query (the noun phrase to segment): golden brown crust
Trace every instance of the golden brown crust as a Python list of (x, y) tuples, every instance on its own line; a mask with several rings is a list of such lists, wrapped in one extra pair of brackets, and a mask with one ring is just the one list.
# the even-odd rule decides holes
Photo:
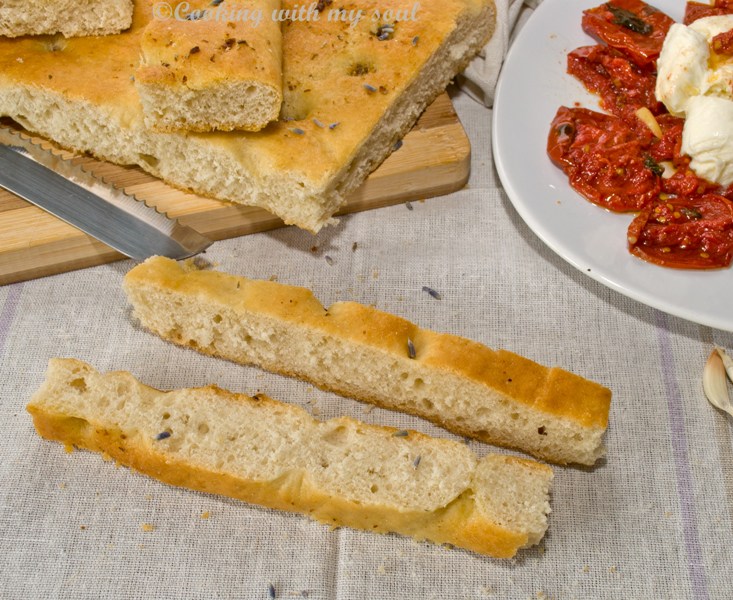
[[(140, 441), (143, 431), (124, 430), (124, 426), (104, 418), (104, 413), (90, 414), (88, 410), (64, 408), (54, 399), (70, 383), (52, 374), (55, 368), (72, 372), (72, 377), (85, 377), (95, 395), (94, 384), (88, 377), (118, 378), (129, 388), (139, 388), (152, 412), (157, 401), (164, 402), (166, 394), (137, 382), (128, 372), (114, 372), (100, 377), (89, 365), (73, 359), (53, 359), (49, 367), (49, 379), (26, 407), (32, 416), (36, 430), (44, 438), (102, 453), (121, 464), (169, 484), (209, 493), (219, 494), (275, 509), (302, 513), (331, 526), (343, 525), (375, 532), (396, 532), (439, 543), (448, 543), (484, 554), (502, 558), (514, 556), (518, 549), (538, 540), (529, 540), (528, 534), (494, 522), (476, 497), (493, 493), (491, 489), (467, 489), (448, 504), (433, 511), (404, 510), (384, 504), (368, 504), (328, 493), (315, 484), (305, 470), (287, 470), (274, 480), (256, 480), (203, 466), (172, 451), (158, 450), (162, 447)], [(228, 402), (254, 403), (262, 410), (303, 411), (263, 396), (252, 398), (210, 386), (201, 389), (211, 413), (225, 409)], [(547, 495), (553, 472), (545, 465), (501, 455), (491, 455), (484, 458), (486, 468), (491, 469), (490, 463), (509, 465), (516, 472), (526, 468), (536, 489), (532, 494)], [(429, 438), (417, 432), (410, 432), (410, 438), (425, 440), (430, 443), (452, 445), (456, 442)], [(360, 424), (364, 430), (391, 435), (396, 429)], [(471, 485), (475, 487), (483, 484), (474, 478)], [(341, 420), (359, 423), (343, 416)], [(545, 510), (540, 505), (533, 510)], [(143, 434), (150, 438), (151, 431)]]
[(337, 302), (326, 310), (309, 289), (270, 281), (254, 280), (219, 272), (198, 270), (188, 271), (175, 261), (158, 257), (149, 260), (128, 272), (125, 280), (131, 284), (152, 284), (195, 295), (208, 304), (228, 304), (272, 317), (285, 322), (314, 328), (359, 344), (367, 344), (403, 359), (408, 351), (407, 339), (412, 341), (416, 351), (415, 360), (437, 369), (451, 372), (506, 394), (517, 401), (552, 415), (572, 420), (586, 427), (607, 428), (612, 393), (608, 388), (557, 367), (549, 368), (506, 350), (493, 350), (477, 342), (454, 335), (425, 330), (401, 317), (353, 302)]
[[(356, 26), (327, 16), (317, 21), (288, 21), (283, 24), (283, 118), (256, 133), (154, 134), (145, 129), (142, 109), (134, 80), (141, 47), (141, 36), (151, 20), (154, 0), (137, 0), (132, 28), (118, 36), (57, 41), (26, 39), (0, 40), (0, 113), (18, 119), (26, 127), (75, 150), (93, 153), (104, 159), (136, 164), (179, 187), (189, 187), (200, 194), (261, 206), (302, 227), (315, 231), (325, 224), (351, 191), (390, 153), (393, 146), (460, 67), (478, 51), (493, 32), (495, 18), (493, 0), (431, 0), (420, 3), (416, 20), (397, 23), (393, 37), (380, 41), (371, 18), (362, 18)], [(109, 144), (93, 131), (83, 135), (46, 117), (60, 106), (89, 115), (85, 127), (104, 127), (104, 135), (116, 138), (117, 144)], [(207, 155), (212, 162), (226, 164), (226, 176), (213, 177), (211, 169), (185, 169), (174, 160), (181, 147)], [(346, 2), (338, 8), (370, 12), (382, 7), (381, 0), (369, 0), (356, 6)], [(409, 12), (416, 4), (412, 0), (390, 0), (389, 7)], [(282, 6), (292, 9), (296, 3), (291, 0)]]
[[(185, 113), (188, 104), (182, 103), (165, 107), (143, 105), (149, 124), (161, 131), (174, 131), (182, 128), (197, 131), (245, 129), (249, 131), (258, 131), (279, 115), (282, 101), (282, 41), (279, 23), (269, 16), (281, 6), (279, 0), (258, 0), (247, 5), (247, 10), (252, 12), (252, 18), (236, 19), (229, 4), (222, 3), (215, 7), (209, 0), (196, 0), (187, 4), (187, 10), (169, 19), (153, 19), (144, 29), (141, 39), (141, 63), (135, 73), (135, 81), (139, 89), (155, 88), (168, 94), (171, 100), (194, 94), (240, 85), (238, 92), (250, 87), (269, 92), (272, 100), (260, 116), (260, 121), (248, 123), (238, 119), (231, 108), (240, 101), (236, 96), (212, 108), (208, 115), (189, 118)], [(179, 116), (181, 128), (172, 121), (159, 118), (166, 108)], [(185, 18), (192, 15), (202, 18)]]
[[(611, 393), (606, 387), (559, 368), (548, 368), (504, 349), (496, 351), (466, 338), (424, 330), (402, 318), (352, 302), (338, 302), (326, 310), (309, 289), (267, 281), (257, 281), (213, 271), (190, 270), (169, 259), (153, 258), (129, 271), (124, 284), (137, 316), (144, 325), (167, 340), (203, 353), (245, 364), (255, 364), (271, 371), (309, 381), (318, 387), (363, 401), (423, 417), (451, 431), (486, 442), (519, 449), (552, 462), (592, 464), (604, 453), (602, 438), (607, 427)], [(273, 339), (314, 340), (306, 346), (323, 350), (299, 350), (311, 360), (298, 360), (286, 342), (267, 341), (264, 354), (248, 343), (249, 331), (278, 330)], [(215, 314), (226, 315), (231, 342), (223, 341), (209, 325)], [(359, 360), (378, 361), (379, 382), (361, 376), (357, 366)], [(182, 313), (201, 317), (181, 317), (173, 305), (184, 307)], [(411, 387), (418, 377), (423, 390)], [(410, 359), (408, 339), (416, 354)], [(455, 398), (444, 405), (443, 397)], [(423, 380), (437, 379), (428, 385)]]
[(280, 479), (264, 483), (245, 480), (221, 473), (214, 473), (179, 460), (172, 460), (130, 445), (123, 432), (102, 426), (89, 428), (82, 433), (67, 416), (46, 412), (41, 408), (29, 406), (37, 433), (46, 439), (101, 453), (123, 465), (168, 484), (193, 490), (225, 496), (272, 509), (300, 513), (332, 527), (344, 526), (379, 533), (395, 532), (413, 537), (417, 540), (449, 544), (498, 558), (511, 558), (529, 542), (527, 536), (507, 529), (486, 520), (476, 513), (469, 493), (460, 497), (438, 514), (386, 514), (382, 508), (373, 509), (362, 504), (324, 494), (304, 480), (301, 473), (290, 472)]
[[(219, 83), (244, 78), (268, 84), (281, 89), (282, 67), (282, 48), (279, 24), (266, 17), (259, 24), (246, 21), (219, 20), (213, 18), (190, 20), (184, 19), (152, 20), (144, 29), (141, 40), (141, 64), (135, 75), (137, 82), (169, 84), (180, 81), (185, 75), (187, 86), (196, 89)], [(267, 15), (278, 6), (279, 2), (262, 1), (252, 5)], [(192, 11), (210, 9), (211, 2), (190, 2)]]

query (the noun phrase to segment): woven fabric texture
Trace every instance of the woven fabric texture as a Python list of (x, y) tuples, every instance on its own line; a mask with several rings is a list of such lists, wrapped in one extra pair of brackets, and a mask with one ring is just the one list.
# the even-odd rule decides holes
[[(672, 317), (612, 291), (571, 267), (545, 247), (518, 216), (502, 190), (491, 161), (491, 111), (460, 90), (453, 90), (454, 102), (472, 143), (472, 174), (467, 188), (451, 195), (348, 216), (316, 236), (290, 228), (214, 243), (205, 257), (220, 270), (310, 287), (324, 303), (352, 299), (405, 317), (427, 328), (463, 335), (495, 348), (512, 350), (544, 364), (560, 366), (610, 387), (613, 393), (606, 459), (593, 469), (556, 468), (549, 531), (542, 543), (510, 560), (497, 560), (401, 537), (326, 527), (300, 516), (276, 512), (224, 498), (171, 487), (82, 451), (67, 454), (62, 446), (39, 438), (24, 407), (43, 379), (49, 357), (72, 356), (89, 362), (100, 370), (128, 370), (145, 383), (161, 389), (215, 384), (234, 391), (264, 394), (303, 406), (321, 419), (347, 414), (368, 422), (415, 429), (440, 437), (455, 437), (417, 418), (366, 406), (285, 377), (207, 357), (170, 345), (142, 330), (132, 318), (120, 284), (131, 260), (0, 288), (0, 598), (136, 599), (141, 598), (267, 599), (271, 597), (340, 600), (395, 598), (436, 599), (530, 598), (585, 599), (730, 598), (733, 583), (729, 552), (733, 543), (733, 431), (731, 419), (705, 402), (701, 382), (703, 365), (714, 344), (733, 350), (733, 334)], [(498, 450), (472, 441), (469, 446), (479, 455)], [(422, 290), (425, 285), (441, 293), (438, 300)]]

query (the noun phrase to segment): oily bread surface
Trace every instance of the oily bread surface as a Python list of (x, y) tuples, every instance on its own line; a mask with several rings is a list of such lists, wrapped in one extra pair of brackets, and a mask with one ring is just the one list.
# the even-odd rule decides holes
[[(51, 359), (45, 382), (27, 405), (39, 434), (45, 438), (104, 453), (124, 465), (171, 484), (228, 496), (274, 508), (304, 513), (331, 526), (346, 525), (378, 532), (395, 531), (421, 539), (450, 543), (497, 557), (512, 557), (519, 548), (537, 543), (547, 527), (548, 497), (553, 471), (544, 465), (510, 456), (489, 455), (479, 460), (462, 443), (366, 424), (342, 417), (319, 423), (302, 409), (260, 396), (252, 398), (213, 387), (162, 392), (143, 385), (126, 372), (98, 373), (90, 366), (74, 359)], [(415, 467), (415, 455), (424, 459)]]
[[(134, 74), (138, 89), (149, 87), (172, 95), (167, 99), (172, 102), (178, 97), (205, 92), (213, 88), (241, 84), (239, 91), (258, 89), (272, 100), (261, 116), (261, 122), (240, 128), (233, 120), (233, 107), (245, 99), (235, 97), (223, 98), (220, 106), (209, 107), (208, 114), (199, 116), (197, 122), (181, 114), (183, 129), (201, 131), (243, 129), (256, 131), (278, 117), (282, 101), (282, 42), (279, 22), (271, 18), (272, 11), (280, 8), (280, 0), (261, 0), (247, 4), (253, 15), (250, 19), (230, 20), (230, 3), (224, 2), (215, 7), (210, 0), (188, 2), (189, 7), (184, 14), (202, 17), (189, 19), (152, 19), (144, 30), (141, 41), (141, 64)], [(143, 102), (148, 125), (159, 130), (175, 130), (174, 124), (164, 123), (158, 114), (165, 114), (165, 107), (155, 106), (149, 107)], [(186, 104), (182, 102), (173, 108), (177, 114), (185, 111)]]
[[(335, 18), (282, 23), (284, 99), (280, 119), (259, 132), (218, 132), (194, 134), (157, 134), (146, 129), (134, 80), (140, 54), (141, 36), (153, 17), (152, 0), (137, 0), (132, 27), (121, 35), (98, 38), (0, 40), (0, 115), (8, 115), (30, 130), (54, 139), (61, 145), (121, 164), (136, 164), (175, 185), (214, 197), (261, 206), (290, 222), (316, 232), (345, 201), (344, 194), (357, 186), (389, 153), (395, 141), (407, 132), (427, 104), (443, 89), (449, 77), (463, 67), (493, 33), (495, 13), (492, 0), (432, 0), (420, 3), (417, 20), (396, 23), (392, 38), (379, 41), (375, 22), (365, 16), (355, 26)], [(362, 9), (367, 15), (384, 8), (380, 1), (371, 0), (357, 4), (338, 4), (346, 11)], [(415, 4), (406, 0), (389, 0), (388, 7), (410, 11)], [(298, 3), (285, 2), (284, 9)]]

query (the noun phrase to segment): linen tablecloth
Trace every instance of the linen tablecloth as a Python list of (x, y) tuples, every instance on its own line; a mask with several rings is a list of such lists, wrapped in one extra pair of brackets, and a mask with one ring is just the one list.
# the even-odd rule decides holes
[[(606, 598), (732, 598), (731, 549), (733, 545), (733, 434), (730, 418), (709, 406), (700, 387), (704, 362), (714, 343), (733, 350), (733, 334), (675, 318), (614, 292), (574, 269), (544, 246), (517, 215), (501, 187), (492, 164), (490, 137), (491, 110), (454, 88), (454, 103), (473, 144), (472, 171), (468, 187), (448, 196), (349, 216), (316, 236), (290, 228), (214, 243), (205, 258), (224, 271), (310, 287), (325, 304), (344, 298), (378, 306), (428, 328), (469, 337), (492, 347), (508, 349), (547, 365), (559, 365), (613, 389), (607, 458), (593, 469), (556, 467), (549, 532), (540, 545), (509, 560), (497, 560), (392, 535), (377, 535), (345, 528), (333, 530), (305, 518), (165, 485), (83, 451), (68, 454), (60, 444), (43, 441), (35, 432), (24, 405), (43, 379), (49, 357), (76, 356), (102, 370), (129, 370), (146, 384), (165, 389), (214, 383), (233, 391), (264, 394), (302, 406), (322, 419), (346, 414), (368, 422), (415, 429), (437, 437), (456, 437), (418, 418), (366, 406), (288, 378), (210, 358), (168, 344), (142, 330), (132, 319), (120, 284), (131, 260), (0, 288), (0, 598), (210, 598), (255, 599), (304, 597), (321, 599)], [(477, 455), (501, 450), (471, 441)], [(423, 285), (440, 291), (441, 300), (422, 291)]]

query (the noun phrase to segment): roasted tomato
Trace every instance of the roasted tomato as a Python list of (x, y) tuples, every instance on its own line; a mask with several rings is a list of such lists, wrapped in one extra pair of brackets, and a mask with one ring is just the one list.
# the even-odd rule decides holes
[(547, 151), (549, 156), (568, 176), (570, 185), (591, 202), (616, 212), (639, 211), (659, 195), (661, 177), (653, 169), (635, 132), (618, 117), (582, 108), (561, 107), (553, 120), (548, 138)]
[(717, 194), (706, 194), (696, 198), (678, 198), (659, 201), (646, 207), (632, 222), (628, 229), (629, 251), (647, 261), (667, 267), (686, 269), (707, 269), (727, 267), (733, 257), (733, 202)]
[(701, 196), (710, 192), (721, 193), (720, 186), (699, 177), (689, 166), (690, 160), (688, 156), (684, 156), (680, 159), (675, 161), (676, 171), (671, 177), (662, 180), (662, 192), (668, 194), (676, 196)]
[(642, 67), (652, 65), (659, 55), (666, 35), (674, 20), (664, 13), (640, 0), (612, 0), (597, 7), (584, 11), (582, 21), (584, 31), (610, 46), (627, 54), (634, 63)]
[(729, 55), (733, 54), (733, 29), (726, 32), (721, 33), (713, 37), (711, 45), (714, 52), (719, 55)]
[(629, 57), (618, 50), (601, 45), (580, 47), (568, 54), (567, 71), (581, 81), (586, 89), (601, 96), (601, 106), (606, 110), (622, 118), (628, 123), (632, 123), (636, 120), (635, 111), (641, 107), (646, 107), (655, 115), (665, 111), (663, 104), (657, 101), (655, 94), (656, 72), (654, 66), (638, 67)]
[(676, 164), (681, 160), (682, 156), (681, 151), (682, 135), (684, 124), (684, 119), (667, 113), (656, 116), (656, 120), (662, 132), (662, 139), (655, 138), (651, 140), (648, 151), (651, 157), (657, 161), (670, 161)]
[(733, 1), (729, 0), (717, 0), (713, 5), (704, 3), (692, 1), (687, 2), (683, 22), (686, 26), (698, 19), (710, 16), (718, 16), (733, 13)]

